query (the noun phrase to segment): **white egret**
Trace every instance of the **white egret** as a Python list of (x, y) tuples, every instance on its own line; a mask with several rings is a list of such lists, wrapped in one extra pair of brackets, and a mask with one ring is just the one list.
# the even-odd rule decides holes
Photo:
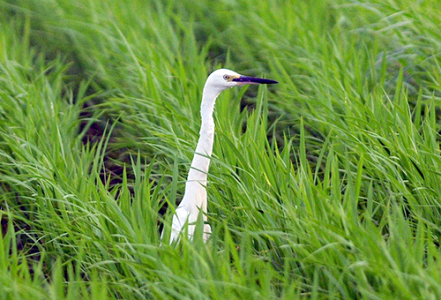
[(215, 126), (213, 116), (213, 112), (216, 99), (221, 92), (228, 88), (249, 84), (274, 84), (279, 82), (273, 80), (243, 76), (233, 71), (226, 69), (219, 69), (210, 74), (204, 86), (201, 105), (201, 118), (202, 120), (199, 138), (186, 183), (184, 196), (173, 217), (170, 240), (170, 243), (177, 240), (187, 224), (187, 234), (190, 239), (193, 237), (199, 213), (203, 214), (204, 227), (203, 228), (203, 238), (205, 242), (211, 234), (211, 228), (207, 221), (207, 194), (206, 190), (207, 178), (213, 146)]

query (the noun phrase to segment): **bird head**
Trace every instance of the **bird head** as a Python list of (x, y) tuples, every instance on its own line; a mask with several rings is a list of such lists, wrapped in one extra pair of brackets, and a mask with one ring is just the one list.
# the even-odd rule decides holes
[(279, 82), (267, 79), (252, 77), (245, 76), (237, 73), (233, 71), (226, 69), (218, 69), (210, 74), (208, 78), (205, 86), (211, 88), (216, 89), (221, 91), (231, 87), (244, 85), (251, 84), (275, 84)]

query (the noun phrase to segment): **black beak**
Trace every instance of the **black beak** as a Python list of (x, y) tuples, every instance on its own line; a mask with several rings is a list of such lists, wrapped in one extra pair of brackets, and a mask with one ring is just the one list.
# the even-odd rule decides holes
[(240, 76), (240, 77), (232, 79), (233, 82), (239, 82), (243, 84), (277, 84), (278, 82), (274, 80), (259, 78), (243, 76)]

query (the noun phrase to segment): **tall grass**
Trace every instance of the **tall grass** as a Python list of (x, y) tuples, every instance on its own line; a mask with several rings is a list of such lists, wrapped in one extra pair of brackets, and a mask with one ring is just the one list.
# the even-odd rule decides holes
[[(0, 238), (0, 299), (351, 299), (438, 299), (441, 295), (441, 254), (439, 249), (441, 203), (439, 139), (440, 123), (440, 44), (438, 1), (385, 1), (262, 1), (138, 1), (94, 0), (66, 1), (2, 0), (0, 42), (0, 211), (2, 231)], [(168, 228), (176, 202), (181, 199), (187, 172), (198, 136), (201, 89), (209, 72), (221, 66), (246, 74), (263, 76), (280, 81), (276, 87), (253, 87), (224, 91), (216, 105), (216, 137), (209, 179), (209, 221), (214, 231), (210, 242), (184, 240), (176, 247), (159, 243), (160, 227)]]

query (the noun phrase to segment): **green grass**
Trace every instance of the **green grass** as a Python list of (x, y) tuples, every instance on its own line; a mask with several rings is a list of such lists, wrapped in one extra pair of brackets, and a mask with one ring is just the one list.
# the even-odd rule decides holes
[[(294, 1), (228, 1), (0, 0), (0, 221), (0, 299), (441, 299), (441, 181), (440, 130), (441, 43), (439, 1)], [(184, 240), (177, 246), (160, 245), (160, 223), (168, 229), (176, 202), (181, 199), (187, 172), (198, 137), (201, 90), (208, 74), (220, 66), (249, 75), (263, 76), (280, 81), (278, 85), (227, 90), (219, 97), (216, 108), (216, 137), (209, 179), (209, 221), (214, 231), (210, 243)]]

